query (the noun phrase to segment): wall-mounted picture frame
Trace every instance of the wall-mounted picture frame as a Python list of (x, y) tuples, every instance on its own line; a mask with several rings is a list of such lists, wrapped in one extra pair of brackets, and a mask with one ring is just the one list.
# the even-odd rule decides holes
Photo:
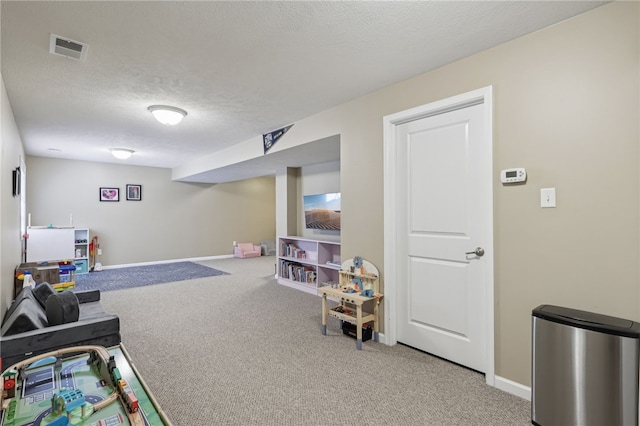
[(142, 196), (141, 189), (141, 185), (131, 184), (127, 184), (126, 187), (126, 199), (130, 201), (141, 201)]
[(99, 187), (99, 200), (102, 202), (119, 202), (119, 188), (111, 187)]
[(13, 197), (19, 196), (21, 193), (21, 171), (20, 167), (16, 167), (12, 172), (12, 189)]

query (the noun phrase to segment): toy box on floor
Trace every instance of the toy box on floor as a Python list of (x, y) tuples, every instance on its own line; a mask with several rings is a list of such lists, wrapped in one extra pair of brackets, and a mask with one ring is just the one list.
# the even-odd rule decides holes
[(13, 296), (14, 298), (19, 294), (23, 287), (23, 280), (19, 277), (25, 273), (28, 270), (31, 274), (36, 284), (47, 282), (51, 284), (58, 283), (60, 282), (59, 278), (60, 274), (59, 266), (57, 262), (31, 262), (29, 263), (22, 263), (16, 268), (14, 282), (14, 292)]
[[(357, 332), (356, 325), (350, 323), (346, 321), (343, 321), (342, 330), (343, 330), (343, 334), (348, 335), (354, 338), (357, 338)], [(370, 323), (363, 324), (362, 333), (362, 341), (364, 342), (370, 340), (372, 336), (372, 328)]]

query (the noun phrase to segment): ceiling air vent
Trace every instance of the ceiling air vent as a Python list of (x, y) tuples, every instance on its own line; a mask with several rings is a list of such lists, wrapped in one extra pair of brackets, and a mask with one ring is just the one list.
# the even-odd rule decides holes
[(86, 58), (89, 47), (89, 45), (53, 34), (50, 34), (50, 53), (67, 57), (73, 59), (84, 61)]

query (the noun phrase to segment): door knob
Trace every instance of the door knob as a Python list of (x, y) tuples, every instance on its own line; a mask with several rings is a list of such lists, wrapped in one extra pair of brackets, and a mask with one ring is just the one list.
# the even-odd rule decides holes
[(464, 253), (467, 255), (471, 255), (471, 254), (475, 255), (479, 257), (482, 257), (484, 254), (485, 253), (483, 248), (479, 247), (478, 247), (473, 251), (468, 252)]

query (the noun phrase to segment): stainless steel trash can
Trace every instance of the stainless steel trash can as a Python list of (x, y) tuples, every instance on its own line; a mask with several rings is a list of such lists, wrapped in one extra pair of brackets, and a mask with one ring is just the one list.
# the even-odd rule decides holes
[(568, 426), (572, 425), (589, 426), (638, 425), (640, 330), (640, 324), (633, 321), (552, 305), (542, 305), (532, 310), (532, 423), (541, 426)]

